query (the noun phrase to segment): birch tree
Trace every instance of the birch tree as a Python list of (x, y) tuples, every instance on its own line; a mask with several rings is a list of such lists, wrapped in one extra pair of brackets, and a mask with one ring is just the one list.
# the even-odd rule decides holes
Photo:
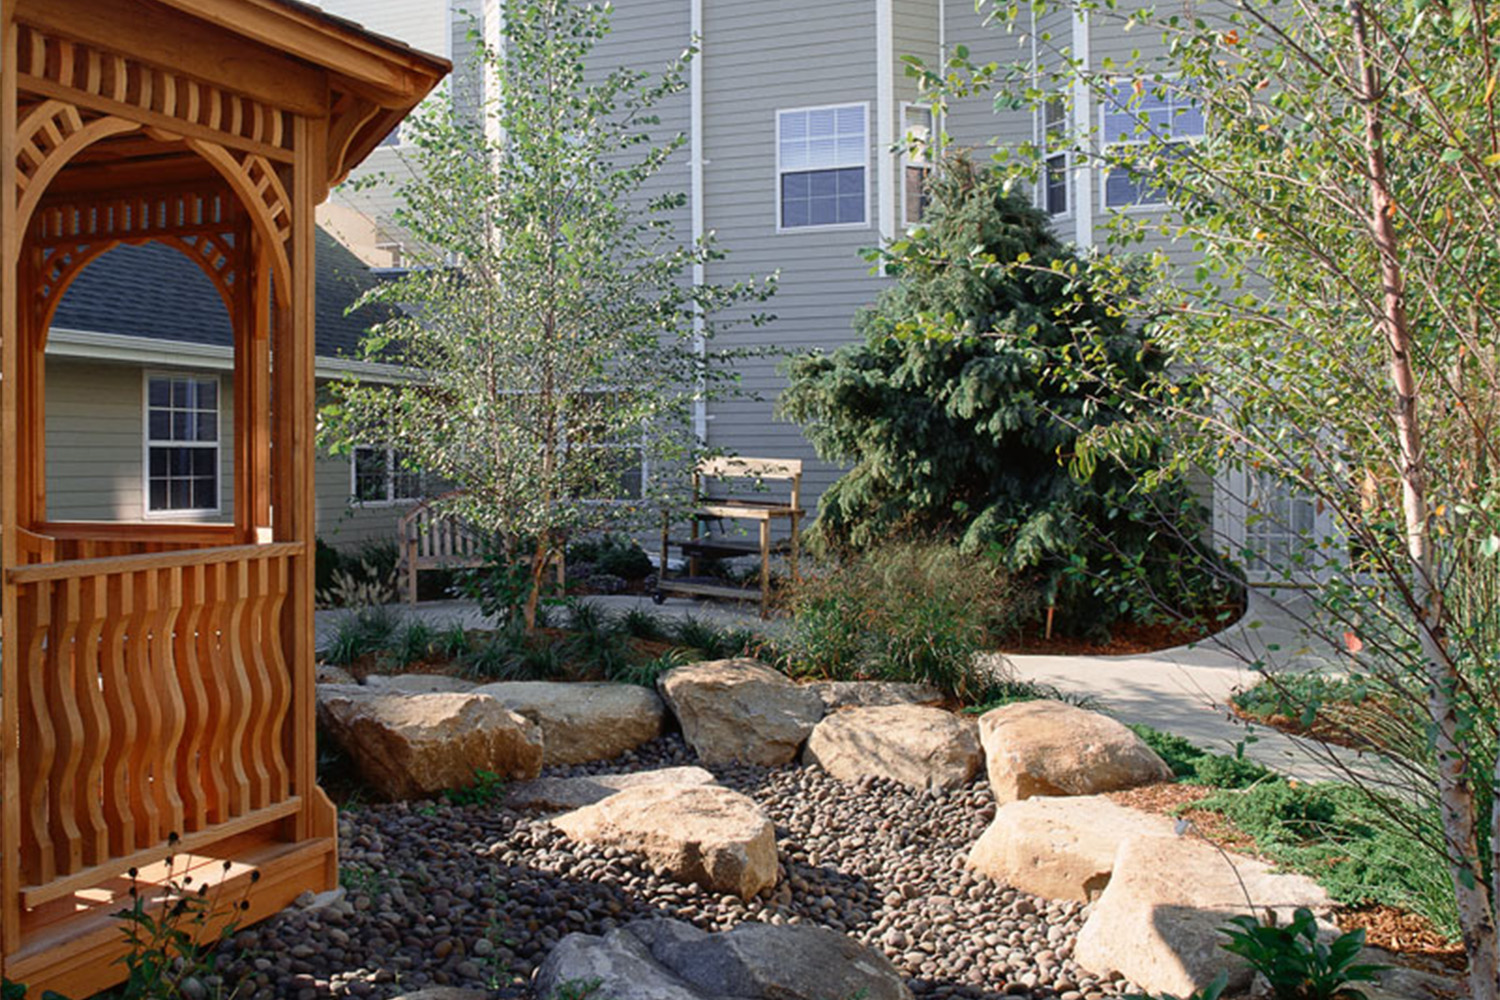
[[(1022, 60), (978, 65), (960, 48), (944, 66), (911, 65), (938, 103), (990, 92), (999, 108), (1033, 108), (1088, 93), (1091, 107), (1129, 116), (1129, 129), (1106, 136), (1075, 108), (1072, 148), (1079, 164), (1130, 179), (1162, 212), (1119, 212), (1107, 230), (1115, 252), (1096, 255), (1088, 276), (1095, 291), (1112, 285), (1116, 307), (1145, 328), (1187, 381), (1138, 394), (1139, 432), (1174, 437), (1183, 462), (1272, 487), (1239, 498), (1251, 523), (1283, 520), (1294, 507), (1326, 524), (1324, 531), (1288, 522), (1285, 578), (1317, 584), (1308, 630), (1345, 654), (1352, 677), (1379, 692), (1383, 721), (1373, 738), (1385, 761), (1381, 779), (1329, 757), (1380, 802), (1415, 797), (1430, 809), (1392, 810), (1445, 865), (1475, 1000), (1500, 997), (1497, 933), (1497, 720), (1500, 637), (1500, 485), (1496, 479), (1500, 327), (1500, 124), (1496, 114), (1498, 13), (1483, 0), (1376, 2), (1368, 0), (1217, 0), (1197, 6), (983, 1), (994, 29), (1021, 41)], [(1133, 32), (1140, 49), (1118, 60), (1076, 58), (1067, 27), (1057, 38), (1040, 29), (1053, 13), (1088, 18), (1097, 32)], [(1096, 458), (1130, 453), (1132, 433), (1121, 423), (1079, 448)], [(1021, 184), (1041, 176), (1040, 150), (1025, 145), (1004, 158)], [(1202, 114), (1202, 137), (1183, 142), (1173, 116)], [(1153, 243), (1144, 280), (1124, 262)], [(1262, 556), (1240, 541), (1233, 553), (1251, 564)]]
[(396, 384), (351, 381), (338, 385), (324, 414), (326, 438), (347, 448), (369, 440), (391, 445), (415, 470), (453, 490), (441, 502), (444, 510), (500, 538), (506, 558), (529, 566), (523, 618), (533, 628), (544, 576), (571, 536), (611, 528), (639, 528), (674, 500), (700, 442), (693, 435), (692, 408), (713, 395), (734, 391), (733, 359), (743, 352), (712, 347), (723, 310), (739, 304), (738, 322), (763, 323), (753, 306), (770, 294), (770, 283), (693, 284), (693, 266), (723, 259), (709, 240), (695, 245), (676, 231), (672, 217), (685, 198), (654, 182), (685, 141), (681, 133), (659, 137), (661, 104), (682, 90), (691, 49), (658, 74), (599, 66), (594, 50), (609, 30), (610, 5), (556, 0), (506, 0), (504, 49), (487, 49), (475, 34), (479, 63), (498, 91), (476, 116), (435, 101), (406, 130), (412, 179), (401, 187), (395, 221), (411, 238), (408, 272), (366, 296), (398, 310), (364, 344), (369, 359), (402, 366), (414, 377)]

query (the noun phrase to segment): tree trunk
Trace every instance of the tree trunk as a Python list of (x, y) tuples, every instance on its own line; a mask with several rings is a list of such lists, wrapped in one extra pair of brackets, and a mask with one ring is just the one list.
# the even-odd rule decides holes
[(532, 560), (530, 579), (530, 585), (524, 607), (524, 619), (525, 631), (529, 634), (535, 631), (538, 606), (546, 572), (552, 553), (552, 547), (545, 533), (539, 536)]
[(1468, 756), (1459, 742), (1459, 726), (1454, 698), (1460, 680), (1446, 645), (1443, 596), (1436, 586), (1417, 384), (1412, 359), (1412, 332), (1405, 304), (1403, 268), (1392, 216), (1395, 210), (1384, 149), (1379, 82), (1370, 47), (1365, 0), (1355, 0), (1351, 8), (1357, 72), (1356, 88), (1364, 107), (1366, 160), (1371, 207), (1369, 229), (1379, 255), (1383, 291), (1380, 324), (1390, 354), (1390, 377), (1395, 396), (1394, 420), (1401, 457), (1402, 506), (1413, 609), (1418, 619), (1418, 634), (1428, 673), (1428, 707), (1436, 742), (1439, 797), (1445, 845), (1468, 962), (1472, 1000), (1500, 999), (1500, 957), (1491, 898), (1482, 874), (1476, 829), (1477, 807), (1470, 780)]

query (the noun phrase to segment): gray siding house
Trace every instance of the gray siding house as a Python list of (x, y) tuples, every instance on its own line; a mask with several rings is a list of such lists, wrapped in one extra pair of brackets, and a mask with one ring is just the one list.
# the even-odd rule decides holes
[[(229, 430), (234, 423), (232, 332), (229, 316), (216, 289), (193, 262), (169, 246), (118, 246), (84, 268), (65, 294), (49, 332), (46, 353), (47, 512), (50, 520), (232, 523), (234, 464)], [(372, 539), (395, 541), (397, 519), (419, 491), (384, 449), (360, 448), (353, 459), (321, 455), (317, 464), (318, 537), (344, 548)], [(344, 311), (374, 279), (362, 262), (326, 233), (318, 234), (316, 373), (325, 381), (353, 371), (368, 379), (396, 377), (392, 369), (355, 360), (360, 337), (379, 314), (366, 310), (347, 316)]]
[[(996, 111), (991, 95), (956, 102), (934, 123), (901, 57), (912, 54), (936, 66), (961, 43), (976, 63), (1029, 61), (1042, 69), (1064, 49), (1093, 69), (1122, 65), (1156, 40), (1119, 31), (1118, 23), (1060, 9), (1032, 22), (1024, 36), (986, 26), (969, 0), (614, 0), (613, 30), (596, 52), (600, 65), (660, 68), (699, 37), (689, 88), (661, 110), (661, 134), (686, 133), (690, 145), (655, 181), (659, 188), (689, 195), (676, 223), (682, 235), (712, 233), (729, 257), (710, 266), (706, 280), (725, 281), (780, 272), (780, 289), (768, 307), (777, 320), (762, 329), (740, 328), (731, 334), (786, 353), (835, 348), (853, 339), (853, 317), (888, 284), (859, 254), (894, 237), (920, 216), (922, 178), (927, 167), (895, 149), (906, 134), (940, 133), (981, 160), (994, 148), (1028, 142), (1047, 147), (1045, 175), (1031, 193), (1065, 238), (1084, 248), (1101, 244), (1113, 213), (1151, 213), (1150, 191), (1123, 173), (1103, 171), (1085, 154), (1093, 143), (1126, 140), (1135, 118), (1081, 88), (1039, 111)], [(471, 24), (498, 46), (505, 32), (497, 0), (465, 4), (460, 0), (322, 0), (329, 10), (449, 56), (456, 63), (447, 99), (472, 108), (484, 93), (484, 80), (469, 61)], [(776, 357), (745, 361), (739, 373), (751, 397), (712, 402), (699, 415), (700, 432), (710, 446), (739, 455), (806, 459), (805, 495), (813, 503), (841, 470), (818, 460), (798, 427), (774, 418), (774, 403), (785, 383)], [(391, 225), (392, 187), (335, 191), (332, 229), (371, 264), (399, 264), (401, 235)], [(1248, 544), (1276, 551), (1286, 539), (1246, 537), (1244, 505), (1216, 499), (1217, 534), (1232, 549)], [(398, 178), (405, 168), (398, 134), (361, 169)], [(1170, 114), (1163, 115), (1187, 142), (1202, 131), (1202, 116)], [(1252, 491), (1240, 482), (1217, 493), (1242, 498)], [(1285, 521), (1273, 517), (1251, 530), (1275, 533)], [(1191, 248), (1159, 241), (1155, 246), (1186, 258)]]

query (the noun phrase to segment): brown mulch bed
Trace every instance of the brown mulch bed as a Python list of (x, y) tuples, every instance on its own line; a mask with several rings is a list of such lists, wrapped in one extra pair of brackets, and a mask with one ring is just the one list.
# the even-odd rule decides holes
[(1344, 906), (1335, 911), (1335, 919), (1340, 928), (1346, 931), (1364, 927), (1369, 945), (1398, 955), (1425, 971), (1441, 974), (1465, 971), (1466, 965), (1462, 943), (1450, 941), (1435, 930), (1424, 917), (1393, 907), (1380, 904), (1368, 904), (1361, 906)]
[[(1345, 931), (1364, 927), (1368, 945), (1397, 955), (1403, 963), (1425, 971), (1443, 974), (1464, 970), (1463, 944), (1450, 941), (1437, 932), (1425, 917), (1380, 903), (1358, 906), (1341, 906), (1335, 912), (1336, 923)], [(1227, 817), (1214, 811), (1192, 808), (1193, 804), (1220, 790), (1212, 787), (1174, 783), (1160, 783), (1107, 794), (1107, 798), (1120, 805), (1155, 813), (1188, 819), (1192, 823), (1195, 835), (1226, 850), (1245, 856), (1262, 858), (1253, 839), (1237, 828)]]
[(1237, 717), (1247, 722), (1266, 726), (1292, 736), (1298, 736), (1353, 750), (1379, 749), (1373, 741), (1359, 737), (1346, 726), (1332, 723), (1317, 717), (1311, 726), (1304, 726), (1300, 718), (1281, 714), (1261, 715), (1244, 710), (1231, 700), (1228, 705), (1230, 711)]
[(1215, 609), (1196, 620), (1149, 623), (1120, 623), (1110, 626), (1109, 640), (1105, 641), (1055, 633), (1050, 639), (1045, 636), (1045, 623), (1034, 623), (1003, 639), (1000, 643), (1000, 652), (1019, 654), (1123, 656), (1154, 652), (1204, 640), (1239, 619), (1241, 609), (1235, 609), (1221, 621), (1217, 617), (1225, 609)]

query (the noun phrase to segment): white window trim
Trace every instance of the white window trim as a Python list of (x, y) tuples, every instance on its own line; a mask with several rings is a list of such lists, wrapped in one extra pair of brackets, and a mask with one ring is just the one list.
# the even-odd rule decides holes
[[(1041, 152), (1041, 171), (1036, 188), (1035, 203), (1040, 210), (1055, 222), (1066, 222), (1073, 218), (1076, 199), (1074, 195), (1074, 153), (1070, 147), (1051, 152), (1047, 139), (1046, 104), (1046, 100), (1036, 111), (1035, 124), (1037, 145)], [(1048, 212), (1047, 197), (1049, 161), (1055, 156), (1062, 156), (1067, 208), (1061, 213)], [(1072, 109), (1068, 107), (1065, 98), (1060, 95), (1052, 100), (1063, 101), (1063, 121), (1059, 131), (1065, 135), (1072, 135)]]
[[(870, 141), (870, 104), (867, 100), (776, 109), (773, 118), (773, 139), (775, 150), (774, 195), (775, 233), (782, 234), (870, 229), (872, 225), (872, 189)], [(864, 220), (859, 223), (838, 223), (787, 227), (783, 226), (781, 143), (781, 117), (786, 114), (831, 110), (858, 106), (863, 114), (865, 137), (863, 163), (859, 165), (864, 170), (865, 190)], [(849, 169), (841, 167), (827, 169)]]
[[(394, 497), (394, 491), (396, 470), (395, 465), (395, 447), (373, 444), (357, 444), (349, 452), (349, 504), (356, 507), (374, 509), (416, 505), (422, 501), (423, 497)], [(360, 449), (383, 450), (385, 454), (385, 499), (365, 500), (358, 497), (357, 453)]]
[[(199, 518), (222, 514), (224, 509), (223, 485), (224, 381), (218, 374), (206, 374), (201, 371), (177, 371), (158, 369), (143, 369), (142, 374), (142, 443), (141, 488), (142, 516), (144, 520), (175, 520)], [(150, 457), (153, 444), (150, 432), (150, 385), (153, 378), (189, 378), (201, 381), (213, 381), (217, 385), (216, 400), (216, 437), (212, 445), (215, 453), (214, 469), (216, 506), (209, 508), (153, 510), (151, 506), (151, 482)], [(160, 442), (159, 447), (209, 447), (205, 442)]]
[[(906, 172), (909, 167), (919, 167), (927, 171), (929, 181), (936, 167), (936, 158), (932, 154), (936, 138), (936, 116), (930, 107), (919, 102), (905, 101), (900, 103), (900, 119), (902, 127), (900, 138), (902, 146), (898, 164), (899, 209), (898, 228), (907, 231), (913, 227), (921, 225), (921, 219), (909, 221), (909, 203)], [(907, 119), (908, 113), (913, 107), (927, 112), (929, 119), (927, 144), (929, 150), (924, 163), (911, 163), (908, 147), (910, 128)]]
[[(1120, 206), (1112, 206), (1108, 204), (1107, 185), (1109, 176), (1113, 169), (1109, 164), (1106, 156), (1098, 171), (1099, 204), (1102, 211), (1109, 213), (1140, 214), (1160, 213), (1169, 203), (1162, 201), (1142, 201)], [(1099, 135), (1103, 148), (1106, 152), (1113, 147), (1129, 145), (1139, 146), (1148, 144), (1154, 140), (1147, 138), (1128, 138), (1106, 141), (1109, 108), (1102, 99), (1098, 107), (1099, 123)], [(1174, 126), (1174, 136), (1166, 141), (1170, 143), (1196, 143), (1205, 138), (1203, 134), (1176, 138)], [(1207, 121), (1207, 111), (1199, 110), (1204, 118), (1206, 133)], [(1121, 81), (1125, 83), (1134, 83), (1135, 77)], [(1169, 84), (1172, 77), (1160, 81)]]

